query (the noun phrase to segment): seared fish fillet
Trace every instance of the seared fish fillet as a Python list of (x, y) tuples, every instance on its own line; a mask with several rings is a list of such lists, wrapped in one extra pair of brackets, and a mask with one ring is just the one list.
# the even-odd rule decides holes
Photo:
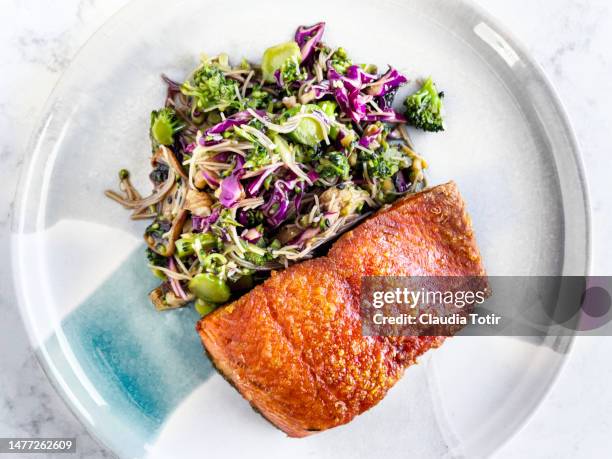
[(379, 402), (402, 375), (406, 367), (416, 362), (416, 358), (428, 350), (442, 344), (444, 337), (362, 337), (359, 310), (361, 277), (365, 275), (446, 275), (480, 276), (485, 274), (463, 201), (453, 182), (400, 199), (336, 241), (327, 256), (302, 262), (272, 276), (243, 297), (203, 318), (196, 328), (209, 355), (217, 368), (262, 415), (290, 436), (299, 437), (344, 424)]

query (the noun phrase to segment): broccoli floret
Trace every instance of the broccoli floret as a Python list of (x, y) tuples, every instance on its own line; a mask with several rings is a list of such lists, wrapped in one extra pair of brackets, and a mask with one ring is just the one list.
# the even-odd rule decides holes
[(309, 76), (306, 71), (301, 69), (300, 64), (297, 58), (288, 58), (282, 65), (280, 69), (283, 84), (286, 89), (294, 82), (305, 79)]
[(164, 234), (170, 230), (172, 225), (170, 221), (162, 219), (157, 219), (145, 229), (145, 234), (154, 236), (160, 238), (162, 238)]
[(408, 121), (416, 127), (426, 131), (435, 132), (444, 130), (444, 123), (442, 117), (442, 99), (444, 96), (444, 92), (438, 92), (431, 78), (428, 78), (423, 84), (421, 89), (409, 96), (405, 102)]
[(397, 165), (381, 156), (378, 156), (368, 162), (368, 167), (369, 173), (373, 176), (380, 178), (384, 178), (389, 177), (396, 173), (399, 169)]
[(155, 145), (172, 145), (174, 142), (174, 134), (181, 130), (185, 126), (177, 119), (175, 111), (171, 108), (166, 107), (156, 111), (152, 111), (151, 114), (150, 131), (152, 139)]
[(316, 170), (322, 179), (332, 179), (335, 177), (339, 177), (343, 180), (347, 180), (350, 172), (350, 166), (347, 157), (340, 153), (336, 152), (328, 153), (324, 158), (322, 158), (316, 168)]
[(258, 169), (270, 163), (271, 159), (268, 150), (260, 144), (254, 141), (253, 143), (254, 148), (248, 151), (246, 157), (246, 161), (244, 165), (245, 168), (254, 169)]
[(236, 100), (238, 87), (236, 81), (226, 78), (222, 70), (216, 66), (209, 63), (203, 63), (200, 67), (194, 74), (191, 81), (184, 82), (181, 86), (181, 92), (186, 95), (194, 98), (197, 108), (203, 111), (209, 111), (215, 109), (223, 111), (229, 108), (239, 108), (239, 102)]
[(216, 224), (221, 227), (233, 226), (238, 227), (243, 226), (235, 219), (231, 210), (226, 208), (221, 210), (219, 218), (217, 220)]
[[(249, 246), (254, 247), (258, 247), (259, 249), (263, 249), (265, 253), (256, 253), (260, 251), (247, 250), (244, 255), (244, 258), (248, 261), (256, 265), (260, 266), (274, 259), (271, 251), (279, 249), (281, 246), (280, 242), (276, 238), (268, 244), (266, 239), (262, 237), (254, 244), (249, 244)], [(264, 233), (264, 226), (261, 224), (255, 228), (262, 234)]]
[(353, 64), (352, 60), (349, 58), (344, 48), (339, 48), (332, 54), (330, 63), (335, 70), (340, 73), (344, 74), (348, 68)]
[(269, 93), (263, 90), (261, 85), (256, 84), (252, 89), (248, 97), (244, 99), (245, 105), (250, 108), (257, 109), (263, 109), (267, 108), (270, 103), (272, 99)]
[(244, 258), (248, 261), (258, 266), (260, 266), (264, 264), (268, 261), (266, 256), (265, 255), (261, 255), (248, 251), (244, 253)]
[(146, 255), (148, 262), (152, 265), (165, 267), (167, 263), (167, 259), (164, 257), (158, 254), (149, 248), (147, 248), (146, 251)]
[(368, 172), (368, 174), (372, 177), (383, 179), (393, 176), (400, 169), (408, 166), (407, 158), (394, 148), (388, 148), (383, 151), (370, 152), (360, 151), (359, 160), (365, 162)]
[(317, 160), (322, 156), (323, 151), (318, 144), (312, 146), (308, 146), (300, 144), (294, 144), (293, 148), (295, 156), (297, 162), (304, 163), (309, 163), (313, 162)]

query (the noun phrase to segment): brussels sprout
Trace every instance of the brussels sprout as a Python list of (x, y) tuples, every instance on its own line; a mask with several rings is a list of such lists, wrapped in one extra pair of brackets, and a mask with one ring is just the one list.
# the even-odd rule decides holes
[(269, 82), (275, 82), (274, 75), (275, 71), (280, 69), (287, 60), (292, 59), (297, 59), (297, 63), (301, 62), (301, 52), (299, 47), (296, 42), (292, 41), (273, 46), (269, 48), (264, 52), (261, 65), (264, 79)]
[[(293, 140), (304, 145), (310, 146), (314, 146), (321, 142), (325, 137), (324, 129), (321, 123), (311, 118), (303, 118), (299, 123), (295, 130), (289, 133), (289, 137)], [(327, 110), (334, 110), (330, 102), (330, 106), (321, 107), (321, 106), (313, 104), (309, 104), (302, 107), (296, 107), (285, 112), (286, 116), (293, 116), (300, 112), (303, 109), (305, 113), (311, 113), (315, 110), (320, 110), (327, 114)]]

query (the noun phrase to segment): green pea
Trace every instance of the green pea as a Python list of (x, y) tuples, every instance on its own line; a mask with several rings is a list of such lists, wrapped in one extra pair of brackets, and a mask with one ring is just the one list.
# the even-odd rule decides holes
[(202, 299), (196, 299), (195, 304), (195, 308), (198, 313), (202, 316), (208, 315), (210, 313), (216, 309), (218, 305), (217, 304), (201, 300)]
[(129, 178), (129, 171), (125, 169), (121, 169), (119, 172), (119, 176), (120, 180), (124, 180), (128, 178)]
[(345, 58), (347, 57), (347, 53), (345, 49), (341, 47), (335, 51), (335, 55), (340, 58)]
[(189, 290), (200, 300), (216, 303), (225, 303), (230, 298), (230, 290), (226, 282), (213, 274), (207, 273), (201, 273), (192, 278), (189, 284)]

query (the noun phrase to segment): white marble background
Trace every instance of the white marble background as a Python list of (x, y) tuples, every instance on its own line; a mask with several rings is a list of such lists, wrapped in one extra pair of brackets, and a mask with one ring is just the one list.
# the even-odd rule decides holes
[[(29, 348), (24, 330), (15, 306), (8, 260), (8, 238), (13, 197), (29, 136), (44, 103), (54, 85), (81, 45), (104, 21), (128, 0), (4, 0), (0, 5), (0, 162), (0, 249), (5, 255), (5, 263), (0, 264), (0, 436), (77, 436), (80, 457), (89, 458), (113, 457), (112, 453), (96, 443), (64, 405), (47, 380)], [(590, 189), (593, 214), (593, 274), (612, 275), (612, 211), (610, 187), (612, 176), (612, 3), (607, 0), (478, 0), (478, 2), (509, 27), (542, 65), (556, 87), (568, 111), (581, 145)], [(608, 457), (612, 444), (612, 338), (580, 338), (558, 382), (528, 425), (496, 455), (500, 458), (541, 458)]]

